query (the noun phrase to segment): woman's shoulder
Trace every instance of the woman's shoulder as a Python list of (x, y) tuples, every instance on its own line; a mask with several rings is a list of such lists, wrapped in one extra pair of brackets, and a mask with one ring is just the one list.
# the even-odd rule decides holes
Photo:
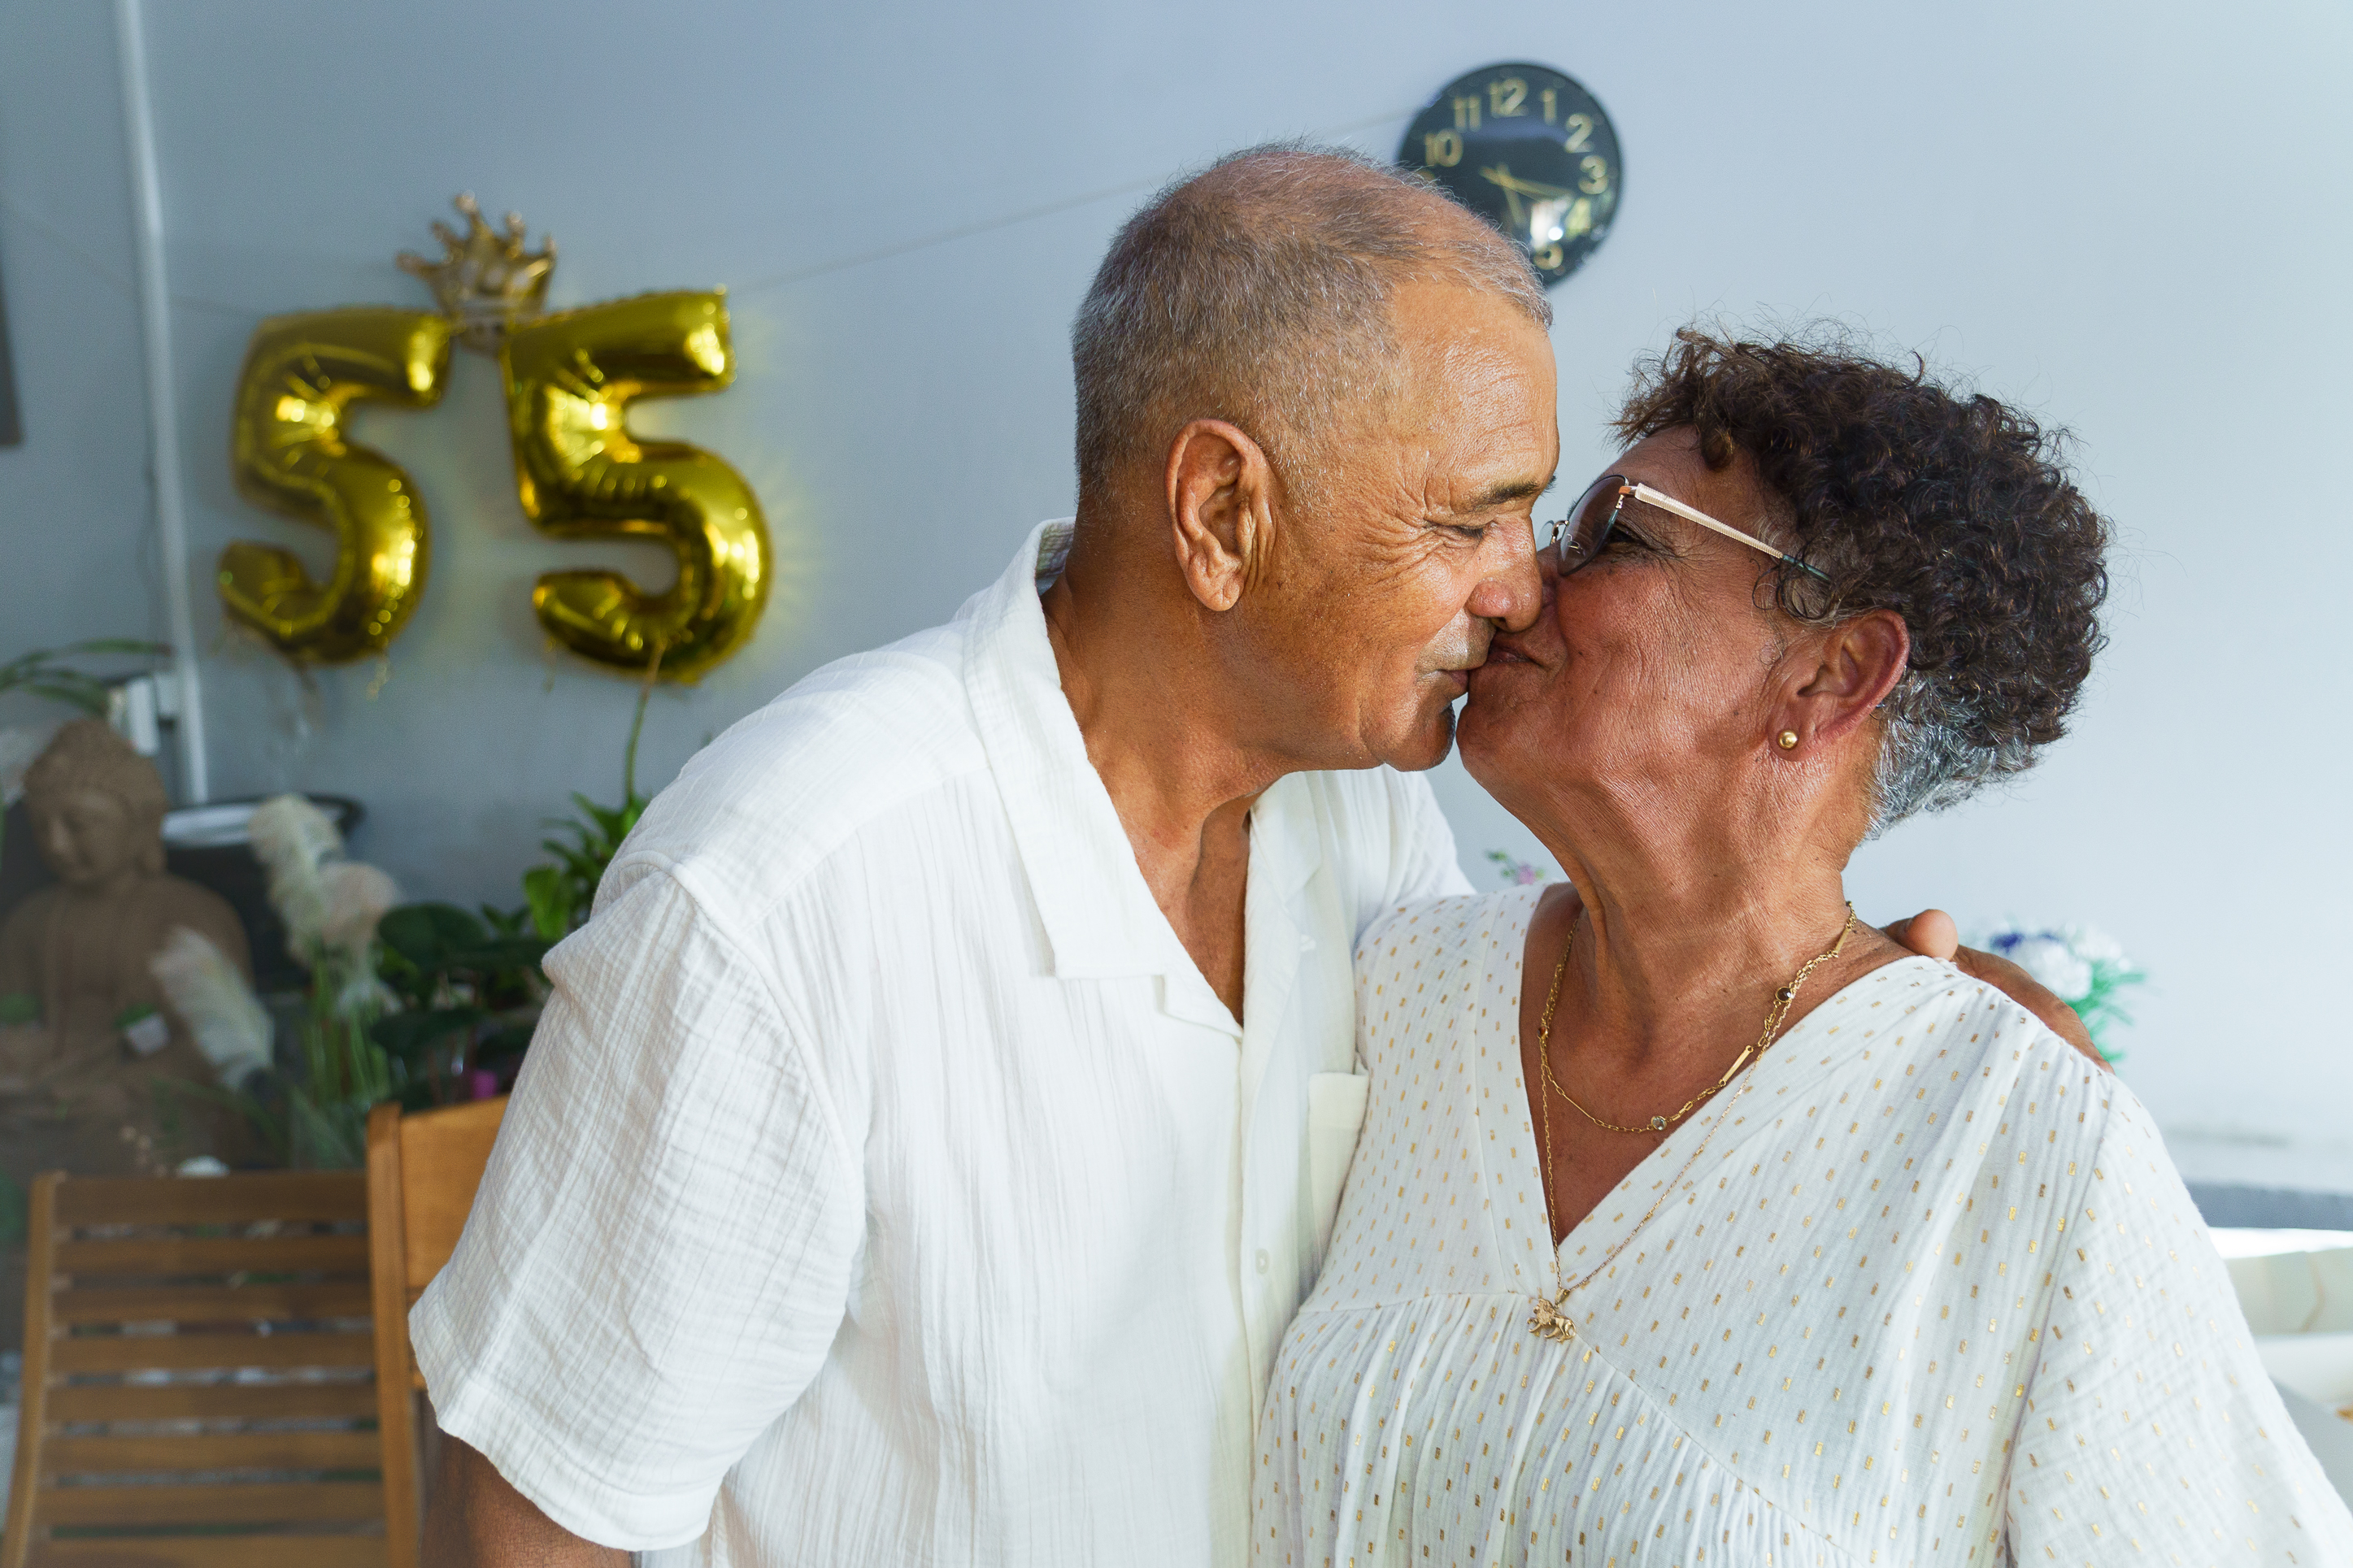
[(1840, 1035), (1873, 1086), (1901, 1087), (1928, 1128), (1965, 1128), (1992, 1149), (2030, 1141), (2081, 1152), (2098, 1146), (2119, 1113), (2128, 1121), (2145, 1116), (2128, 1089), (2002, 991), (1940, 960), (1914, 956), (1883, 966), (1839, 994), (1819, 1014), (1826, 1057)]
[(1356, 960), (1359, 976), (1428, 964), (1433, 958), (1482, 952), (1498, 943), (1518, 947), (1543, 889), (1528, 887), (1493, 892), (1456, 895), (1400, 904), (1380, 913), (1366, 925), (1356, 947)]

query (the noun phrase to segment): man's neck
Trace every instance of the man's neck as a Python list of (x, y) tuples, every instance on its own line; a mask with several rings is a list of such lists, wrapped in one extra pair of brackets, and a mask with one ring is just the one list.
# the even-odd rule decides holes
[(1092, 763), (1116, 810), (1154, 899), (1212, 987), (1238, 1020), (1241, 1014), (1244, 896), (1248, 880), (1248, 816), (1260, 795), (1292, 767), (1282, 758), (1240, 741), (1235, 692), (1222, 689), (1193, 615), (1139, 573), (1102, 558), (1083, 527), (1063, 574), (1045, 592), (1042, 606), (1062, 686)]

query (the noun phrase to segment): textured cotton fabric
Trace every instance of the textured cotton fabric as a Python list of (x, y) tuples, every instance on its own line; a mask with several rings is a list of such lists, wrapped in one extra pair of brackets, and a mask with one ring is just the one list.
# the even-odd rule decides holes
[(1556, 1343), (1529, 1331), (1531, 1299), (1556, 1287), (1518, 1029), (1523, 945), (1539, 889), (1409, 909), (1374, 926), (1359, 952), (1359, 1008), (1371, 1105), (1322, 1278), (1286, 1339), (1263, 1418), (1254, 1545), (1259, 1562), (1289, 1563), (1670, 1565), (2353, 1563), (2353, 1526), (2263, 1375), (2221, 1260), (2139, 1103), (2007, 998), (1937, 961), (1911, 957), (1866, 974), (1806, 1016), (1751, 1068), (1746, 1096), (1724, 1095), (1681, 1125), (1562, 1242), (1563, 1270), (1575, 1282), (1631, 1233), (1617, 1260), (1567, 1301), (1577, 1337)]
[(1425, 784), (1388, 772), (1292, 776), (1270, 789), (1250, 814), (1244, 1022), (1238, 1027), (1155, 905), (1061, 691), (1037, 594), (1067, 535), (1044, 531), (950, 625), (817, 672), (709, 747), (656, 802), (604, 881), (594, 920), (546, 961), (554, 987), (459, 1251), (413, 1313), (414, 1341), (440, 1419), (563, 1526), (593, 1541), (704, 1564), (1218, 1563), (1244, 1558), (1255, 1409), (1280, 1336), (1310, 1280), (1364, 1103), (1354, 1078), (1352, 946), (1368, 920), (1395, 900), (1463, 888), (1451, 837)]

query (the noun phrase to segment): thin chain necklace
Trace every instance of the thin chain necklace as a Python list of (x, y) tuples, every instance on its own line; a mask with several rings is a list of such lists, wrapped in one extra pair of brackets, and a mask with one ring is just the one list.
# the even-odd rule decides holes
[[(1724, 1089), (1742, 1068), (1758, 1058), (1770, 1045), (1804, 983), (1819, 966), (1838, 957), (1856, 924), (1856, 915), (1850, 900), (1845, 921), (1832, 947), (1809, 961), (1772, 998), (1758, 1040), (1745, 1049), (1717, 1082), (1686, 1102), (1673, 1116), (1654, 1116), (1647, 1127), (1620, 1127), (1594, 1116), (1559, 1088), (1549, 1063), (1549, 1037), (1567, 962), (1573, 945), (1575, 925), (1556, 967), (1539, 1027), (1539, 1055), (1543, 1097), (1538, 1106), (1547, 1193), (1558, 1190), (1553, 1157), (1548, 1100), (1556, 1093), (1596, 1125), (1618, 1132), (1665, 1131)], [(1536, 1295), (1528, 1327), (1534, 1334), (1565, 1343), (1574, 1337), (1577, 1327), (1565, 1307), (1569, 1296), (1595, 1279), (1648, 1225), (1667, 1195), (1678, 1189), (1727, 1117), (1719, 1117), (1672, 1178), (1661, 1185), (1649, 1208), (1593, 1268), (1574, 1282), (1567, 1281), (1560, 1264), (1558, 1242), (1551, 1242), (1556, 1295)], [(1726, 1106), (1744, 1096), (1755, 1082), (1745, 1079)], [(1552, 1241), (1548, 1196), (1545, 1236)]]

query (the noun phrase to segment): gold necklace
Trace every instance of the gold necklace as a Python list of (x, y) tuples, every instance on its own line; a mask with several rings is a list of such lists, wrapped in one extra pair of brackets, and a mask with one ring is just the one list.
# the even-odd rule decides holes
[[(1850, 900), (1846, 919), (1832, 948), (1809, 961), (1788, 984), (1776, 990), (1759, 1038), (1745, 1049), (1717, 1082), (1693, 1098), (1671, 1117), (1654, 1117), (1646, 1128), (1620, 1127), (1594, 1116), (1559, 1089), (1549, 1064), (1549, 1036), (1575, 927), (1555, 970), (1539, 1028), (1539, 1057), (1544, 1100), (1540, 1102), (1538, 1120), (1543, 1141), (1547, 1201), (1546, 1235), (1552, 1247), (1556, 1295), (1536, 1296), (1528, 1326), (1534, 1334), (1565, 1343), (1575, 1335), (1576, 1324), (1565, 1309), (1568, 1297), (1599, 1275), (1651, 1221), (1667, 1194), (1678, 1189), (1712, 1139), (1716, 1127), (1711, 1127), (1673, 1177), (1660, 1187), (1649, 1208), (1592, 1268), (1573, 1283), (1567, 1281), (1560, 1265), (1558, 1241), (1552, 1240), (1548, 1194), (1558, 1190), (1550, 1134), (1548, 1096), (1556, 1093), (1597, 1125), (1619, 1132), (1663, 1131), (1724, 1089), (1744, 1066), (1755, 1060), (1769, 1047), (1805, 981), (1820, 965), (1839, 956), (1857, 921)], [(1754, 1086), (1754, 1079), (1745, 1080), (1733, 1097), (1735, 1102)]]

